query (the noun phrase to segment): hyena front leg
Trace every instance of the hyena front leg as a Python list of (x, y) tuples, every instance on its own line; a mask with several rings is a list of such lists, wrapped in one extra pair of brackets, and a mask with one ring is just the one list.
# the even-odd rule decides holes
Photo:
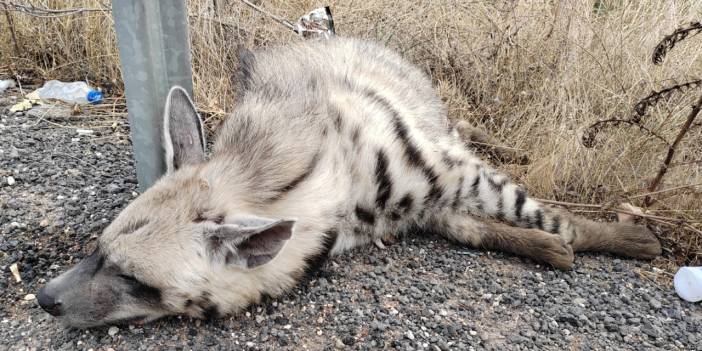
[(562, 236), (535, 229), (530, 229), (515, 227), (485, 219), (474, 218), (467, 216), (449, 215), (441, 223), (443, 233), (456, 241), (470, 245), (476, 248), (506, 252), (525, 257), (549, 264), (559, 269), (571, 269), (574, 261), (573, 249)]
[(559, 235), (572, 247), (573, 251), (594, 251), (607, 252), (623, 256), (646, 259), (651, 259), (660, 254), (661, 248), (658, 239), (644, 226), (626, 223), (600, 223), (575, 216), (567, 212), (547, 207), (528, 197), (524, 190), (484, 164), (472, 164), (466, 166), (462, 182), (457, 190), (454, 211), (456, 215), (464, 213), (490, 217), (520, 228), (533, 229)]
[(482, 129), (478, 128), (466, 121), (461, 120), (455, 123), (455, 130), (459, 137), (466, 147), (479, 153), (484, 154), (500, 162), (524, 165), (529, 163), (529, 159), (527, 155), (512, 148), (503, 146), (502, 143)]

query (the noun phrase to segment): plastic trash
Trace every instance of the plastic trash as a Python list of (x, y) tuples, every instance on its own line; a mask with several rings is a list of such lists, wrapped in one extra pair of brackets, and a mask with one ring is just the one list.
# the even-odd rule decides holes
[(327, 5), (326, 7), (318, 8), (299, 18), (297, 23), (295, 25), (295, 30), (303, 39), (328, 39), (336, 35), (332, 16), (330, 8)]
[(16, 86), (14, 80), (8, 79), (10, 80), (0, 80), (0, 93), (4, 92), (4, 91), (9, 88), (13, 88)]
[(691, 302), (695, 302), (702, 301), (702, 267), (681, 267), (675, 275), (674, 278), (674, 286), (677, 293), (684, 300)]
[(49, 99), (57, 99), (65, 102), (81, 104), (96, 103), (102, 100), (103, 96), (102, 92), (91, 87), (84, 82), (63, 82), (55, 80), (52, 80), (45, 83), (45, 85), (41, 88), (37, 89), (38, 97), (44, 100)]

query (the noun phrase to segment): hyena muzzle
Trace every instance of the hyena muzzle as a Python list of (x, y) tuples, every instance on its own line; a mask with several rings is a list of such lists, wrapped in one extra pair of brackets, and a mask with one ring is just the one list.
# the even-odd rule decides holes
[(475, 156), (448, 121), (445, 108), (433, 90), (429, 78), (397, 54), (372, 42), (336, 38), (324, 41), (306, 42), (254, 53), (240, 49), (240, 70), (235, 79), (240, 91), (235, 110), (219, 128), (212, 152), (207, 153), (202, 124), (193, 104), (183, 89), (175, 87), (169, 93), (164, 109), (163, 138), (168, 173), (124, 209), (98, 239), (98, 248), (78, 265), (49, 282), (38, 294), (38, 301), (45, 310), (70, 326), (87, 327), (129, 320), (149, 321), (165, 315), (184, 314), (200, 318), (236, 312), (266, 295), (275, 296), (291, 289), (301, 276), (324, 257), (415, 228), (414, 233), (432, 231), (477, 248), (500, 250), (542, 261), (561, 269), (572, 268), (574, 251), (600, 251), (649, 260), (660, 253), (659, 241), (644, 227), (628, 223), (596, 223), (541, 204), (528, 196), (524, 190)]

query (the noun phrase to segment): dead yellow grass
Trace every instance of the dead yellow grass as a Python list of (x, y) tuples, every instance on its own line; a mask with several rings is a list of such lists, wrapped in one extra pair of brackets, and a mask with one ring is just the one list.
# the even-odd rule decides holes
[[(702, 2), (691, 0), (657, 1), (616, 0), (608, 1), (491, 1), (423, 0), (401, 1), (329, 1), (339, 35), (370, 38), (392, 46), (431, 75), (453, 118), (466, 119), (494, 133), (509, 146), (525, 151), (532, 162), (525, 166), (505, 165), (500, 166), (521, 182), (537, 197), (579, 203), (616, 204), (627, 200), (639, 206), (664, 157), (668, 146), (635, 127), (609, 127), (600, 132), (595, 148), (585, 148), (580, 141), (584, 128), (601, 119), (628, 118), (639, 99), (672, 83), (702, 76), (702, 36), (688, 39), (677, 46), (659, 67), (651, 64), (651, 54), (658, 41), (681, 24), (702, 19)], [(110, 11), (92, 11), (59, 18), (38, 18), (10, 11), (17, 42), (16, 52), (5, 13), (0, 14), (0, 76), (16, 73), (28, 80), (63, 79), (86, 79), (109, 90), (114, 97), (121, 94), (120, 70)], [(237, 43), (253, 47), (268, 46), (298, 40), (294, 34), (235, 0), (221, 1), (191, 0), (189, 13), (196, 99), (200, 108), (211, 116), (221, 116), (235, 104), (230, 79), (236, 67), (234, 52)], [(663, 191), (652, 196), (658, 201), (646, 211), (651, 214), (688, 220), (688, 227), (666, 226), (664, 233), (665, 258), (658, 263), (665, 266), (702, 263), (702, 126), (698, 124), (685, 137), (659, 189)], [(672, 142), (690, 110), (690, 106), (702, 92), (698, 89), (658, 103), (644, 119), (645, 126)], [(263, 7), (291, 20), (324, 3), (296, 0), (259, 1)], [(32, 1), (38, 6), (101, 8), (101, 0), (71, 0)]]

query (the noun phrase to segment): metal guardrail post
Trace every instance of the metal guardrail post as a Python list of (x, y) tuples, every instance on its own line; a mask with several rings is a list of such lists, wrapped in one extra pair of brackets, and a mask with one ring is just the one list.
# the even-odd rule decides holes
[(118, 42), (123, 77), (124, 81), (134, 158), (136, 162), (137, 175), (140, 191), (147, 190), (165, 171), (165, 165), (161, 137), (162, 118), (165, 99), (169, 90), (172, 85), (181, 85), (192, 97), (192, 72), (190, 60), (187, 8), (185, 0), (113, 0), (112, 10)]

